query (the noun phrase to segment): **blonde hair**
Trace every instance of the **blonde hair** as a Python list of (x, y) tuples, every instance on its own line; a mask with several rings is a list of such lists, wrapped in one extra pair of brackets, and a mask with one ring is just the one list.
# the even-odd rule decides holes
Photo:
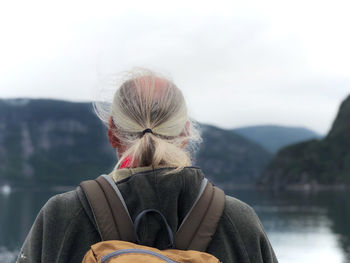
[[(149, 70), (143, 69), (135, 69), (126, 73), (122, 85), (117, 89), (109, 106), (100, 101), (94, 103), (94, 109), (98, 116), (107, 124), (111, 116), (114, 124), (117, 129), (112, 131), (114, 135), (126, 149), (119, 160), (117, 166), (121, 164), (126, 157), (131, 157), (131, 166), (135, 163), (139, 166), (166, 166), (176, 168), (171, 172), (176, 172), (192, 164), (191, 157), (191, 151), (193, 152), (201, 139), (195, 122), (189, 118), (185, 101), (182, 93), (175, 85), (172, 81)], [(142, 133), (147, 129), (151, 129), (152, 132)]]

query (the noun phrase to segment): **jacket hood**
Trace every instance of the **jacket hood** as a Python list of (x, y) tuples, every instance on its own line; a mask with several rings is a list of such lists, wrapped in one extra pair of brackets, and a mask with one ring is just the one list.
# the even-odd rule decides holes
[[(170, 227), (175, 234), (183, 220), (197, 198), (204, 175), (199, 168), (191, 167), (186, 167), (178, 173), (172, 174), (167, 174), (172, 168), (159, 168), (155, 169), (151, 168), (131, 169), (127, 168), (116, 171), (113, 177), (125, 201), (132, 220), (134, 221), (138, 214), (147, 209), (156, 209), (164, 215)], [(161, 219), (157, 214), (149, 214), (141, 222), (138, 233), (141, 238), (142, 244), (151, 246), (155, 244), (167, 244), (168, 235)]]

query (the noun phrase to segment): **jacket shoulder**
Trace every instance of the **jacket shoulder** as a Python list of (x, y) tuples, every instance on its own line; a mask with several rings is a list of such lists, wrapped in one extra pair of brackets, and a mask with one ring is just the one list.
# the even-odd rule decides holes
[(245, 231), (251, 230), (252, 231), (264, 232), (260, 221), (253, 208), (244, 202), (236, 198), (226, 195), (226, 201), (224, 211), (224, 215), (239, 229), (245, 229)]
[[(77, 188), (76, 190), (70, 191), (62, 194), (58, 194), (50, 198), (42, 208), (39, 213), (23, 245), (17, 262), (21, 263), (48, 262), (81, 262), (82, 258), (91, 245), (99, 241), (99, 237), (97, 232), (84, 211), (84, 205), (80, 199), (81, 189)], [(78, 249), (72, 250), (73, 247)]]
[[(242, 201), (230, 196), (226, 196), (226, 201), (222, 219), (226, 227), (225, 232), (233, 236), (233, 243), (237, 244), (237, 250), (241, 252), (242, 258), (237, 262), (270, 262), (276, 263), (277, 259), (260, 220), (252, 207)], [(243, 258), (249, 258), (249, 260), (243, 260)]]
[(55, 195), (50, 198), (43, 207), (41, 213), (45, 214), (49, 213), (51, 217), (56, 218), (56, 216), (60, 218), (65, 218), (66, 220), (75, 216), (75, 214), (82, 210), (82, 206), (80, 200), (79, 202), (78, 194), (78, 190), (76, 189), (71, 191), (60, 194)]

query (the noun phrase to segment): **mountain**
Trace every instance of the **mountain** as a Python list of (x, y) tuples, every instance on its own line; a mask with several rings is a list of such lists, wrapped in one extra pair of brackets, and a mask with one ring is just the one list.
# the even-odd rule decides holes
[(273, 156), (259, 145), (231, 131), (218, 128), (213, 126), (203, 125), (202, 128), (202, 132), (203, 142), (198, 153), (197, 157), (199, 165), (209, 178), (213, 177), (214, 181), (219, 183), (244, 184), (251, 184), (255, 182), (263, 169), (272, 157)]
[(248, 139), (257, 143), (262, 146), (267, 150), (272, 153), (276, 153), (282, 148), (288, 145), (294, 144), (312, 139), (320, 139), (321, 135), (318, 134), (311, 130), (305, 128), (299, 127), (289, 127), (273, 125), (261, 125), (257, 126), (251, 126), (233, 129), (234, 132)]
[(316, 186), (320, 187), (346, 185), (350, 185), (350, 95), (342, 103), (336, 118), (329, 133), (324, 139), (318, 140), (312, 140), (287, 147), (281, 150), (269, 164), (264, 171), (260, 180), (259, 184), (264, 186), (276, 188), (287, 188), (306, 185)]
[[(53, 100), (42, 100), (12, 99), (10, 100), (0, 100), (0, 185), (4, 183), (27, 186), (54, 185), (75, 185), (82, 181), (110, 171), (116, 162), (115, 152), (110, 146), (106, 135), (106, 128), (96, 116), (90, 103), (76, 103)], [(271, 158), (271, 154), (258, 145), (230, 131), (217, 128), (213, 126), (202, 125), (202, 135), (204, 140), (197, 153), (197, 165), (201, 167), (206, 175), (215, 182), (221, 183), (225, 182), (236, 183), (254, 183), (257, 177)]]
[(106, 168), (111, 168), (116, 158), (113, 150), (109, 147), (105, 128), (93, 112), (91, 104), (85, 103), (75, 103), (51, 100), (34, 100), (17, 99), (13, 100), (0, 100), (0, 181), (7, 181), (22, 185), (44, 184), (73, 185), (84, 179), (91, 178), (106, 171)]

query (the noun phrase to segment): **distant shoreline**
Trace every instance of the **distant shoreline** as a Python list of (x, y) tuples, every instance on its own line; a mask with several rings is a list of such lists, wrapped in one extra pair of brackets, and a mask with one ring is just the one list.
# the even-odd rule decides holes
[(251, 184), (238, 184), (231, 183), (227, 184), (216, 184), (216, 185), (224, 190), (239, 190), (246, 189), (262, 191), (277, 191), (275, 192), (284, 191), (296, 192), (299, 191), (303, 192), (322, 191), (343, 191), (350, 190), (350, 185), (343, 184), (327, 185), (313, 183), (311, 184), (293, 184), (285, 186), (274, 187), (274, 186), (269, 187)]
[(291, 184), (289, 185), (276, 187), (256, 186), (256, 189), (262, 190), (275, 191), (299, 191), (303, 192), (322, 191), (343, 191), (348, 190), (350, 189), (350, 185), (342, 184), (327, 185), (314, 183), (309, 183), (305, 184)]
[[(6, 184), (4, 185), (0, 185), (0, 194), (10, 194), (14, 192), (23, 192), (27, 191), (38, 192), (47, 192), (47, 191), (51, 192), (55, 192), (60, 193), (74, 190), (78, 186), (47, 186), (49, 185), (43, 186), (45, 185), (38, 186), (34, 186), (12, 185)], [(5, 191), (2, 190), (6, 188), (3, 187), (6, 186), (10, 187), (9, 190)]]
[[(269, 191), (278, 192), (283, 191), (298, 192), (298, 191), (302, 192), (325, 191), (343, 191), (350, 190), (350, 185), (342, 184), (331, 185), (313, 184), (295, 184), (286, 186), (274, 187), (259, 186), (252, 184), (237, 184), (233, 183), (225, 184), (220, 184), (215, 184), (224, 190), (228, 191), (237, 190), (246, 190)], [(40, 192), (43, 191), (50, 191), (60, 193), (70, 191), (76, 189), (77, 185), (71, 186), (50, 186), (48, 185), (36, 186), (10, 185), (11, 189), (10, 193), (11, 192), (36, 191)], [(1, 190), (3, 185), (0, 185), (0, 194), (2, 194)]]

